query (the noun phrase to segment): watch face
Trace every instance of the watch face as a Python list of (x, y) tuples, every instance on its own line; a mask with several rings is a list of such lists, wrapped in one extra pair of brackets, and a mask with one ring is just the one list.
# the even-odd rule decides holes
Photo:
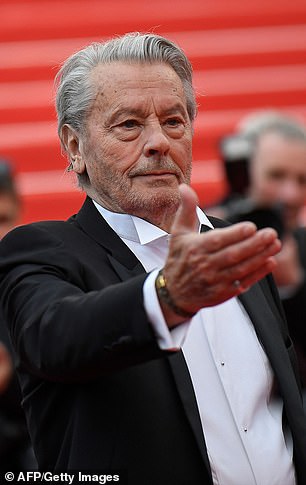
[(155, 282), (155, 285), (157, 293), (160, 298), (160, 300), (167, 304), (169, 308), (171, 308), (172, 311), (178, 315), (188, 319), (192, 318), (195, 314), (187, 311), (177, 306), (174, 301), (173, 301), (169, 292), (166, 284), (166, 280), (161, 270), (158, 275)]
[(161, 288), (166, 288), (166, 282), (163, 276), (164, 275), (160, 275), (159, 279), (158, 280)]
[(163, 274), (160, 272), (157, 277), (156, 282), (156, 287), (159, 289), (166, 288), (166, 281)]

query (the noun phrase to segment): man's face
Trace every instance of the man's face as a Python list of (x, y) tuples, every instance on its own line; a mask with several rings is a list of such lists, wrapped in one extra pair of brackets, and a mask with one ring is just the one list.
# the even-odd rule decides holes
[(190, 183), (192, 154), (192, 126), (187, 112), (185, 95), (181, 81), (175, 72), (166, 64), (129, 64), (117, 62), (104, 66), (97, 66), (92, 74), (92, 80), (98, 88), (96, 98), (86, 122), (85, 136), (81, 140), (80, 151), (91, 185), (88, 193), (99, 203), (112, 211), (132, 214), (151, 221), (153, 212), (158, 220), (158, 212), (173, 207), (174, 212), (179, 202), (178, 185), (183, 182)]
[(252, 161), (250, 174), (251, 182), (250, 194), (259, 204), (268, 205), (279, 203), (283, 206), (285, 226), (290, 230), (298, 225), (298, 217), (300, 212), (306, 201), (306, 143), (301, 141), (285, 138), (278, 134), (271, 132), (261, 136), (258, 142), (256, 152)]

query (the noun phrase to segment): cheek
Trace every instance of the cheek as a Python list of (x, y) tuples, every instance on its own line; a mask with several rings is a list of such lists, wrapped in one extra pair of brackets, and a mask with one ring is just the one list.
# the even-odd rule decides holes
[(104, 148), (101, 152), (102, 157), (104, 154), (104, 160), (111, 170), (119, 171), (123, 173), (129, 169), (140, 158), (142, 151), (138, 143), (132, 142), (124, 142), (116, 140), (112, 142), (104, 144)]
[(190, 162), (191, 164), (192, 156), (192, 143), (190, 139), (186, 138), (177, 142), (172, 142), (171, 153), (173, 157), (178, 163), (180, 166), (184, 166), (189, 165)]
[(85, 154), (87, 170), (88, 173), (100, 178), (105, 175), (109, 175), (109, 172), (113, 172), (119, 168), (121, 162), (123, 150), (118, 146), (119, 144), (108, 139), (102, 135), (101, 137), (102, 141), (88, 143), (87, 145)]
[(256, 199), (263, 201), (261, 202), (267, 201), (265, 202), (273, 201), (278, 198), (279, 190), (279, 184), (274, 181), (268, 179), (261, 174), (256, 174), (256, 177), (254, 176), (252, 184), (252, 192)]
[(279, 198), (281, 194), (281, 185), (279, 182), (275, 181), (267, 181), (267, 180), (263, 182), (262, 187), (262, 192), (264, 196), (273, 201), (274, 200), (279, 199)]
[(302, 206), (306, 204), (306, 189), (301, 187), (296, 190), (296, 204)]

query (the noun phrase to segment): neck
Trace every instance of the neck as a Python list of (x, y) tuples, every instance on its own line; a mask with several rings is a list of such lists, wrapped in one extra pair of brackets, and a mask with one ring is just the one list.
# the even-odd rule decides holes
[(170, 233), (174, 218), (180, 203), (180, 198), (178, 194), (171, 197), (154, 197), (154, 195), (144, 200), (143, 198), (139, 199), (136, 198), (131, 200), (124, 204), (114, 204), (113, 200), (110, 202), (103, 197), (103, 199), (91, 191), (87, 191), (87, 194), (94, 200), (103, 207), (112, 212), (127, 214), (138, 217), (145, 220), (167, 232)]
[(168, 233), (171, 233), (172, 224), (173, 224), (174, 215), (172, 212), (170, 216), (163, 214), (160, 216), (157, 215), (159, 214), (155, 214), (151, 216), (141, 216), (137, 215), (138, 217), (142, 217), (145, 220), (158, 227)]

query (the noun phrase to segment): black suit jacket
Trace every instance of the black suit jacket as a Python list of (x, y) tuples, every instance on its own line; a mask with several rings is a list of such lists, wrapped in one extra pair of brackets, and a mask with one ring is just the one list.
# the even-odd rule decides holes
[[(296, 291), (288, 297), (283, 299), (282, 301), (289, 329), (297, 353), (303, 382), (304, 392), (306, 392), (306, 276), (305, 277), (303, 282)], [(306, 227), (300, 227), (295, 230), (293, 234), (297, 242), (300, 262), (305, 274), (306, 275)]]
[[(8, 470), (16, 472), (29, 469), (35, 469), (35, 463), (34, 456), (31, 449), (24, 413), (21, 407), (21, 395), (19, 383), (15, 371), (7, 387), (4, 392), (0, 394), (0, 470), (4, 471)], [(0, 342), (4, 344), (9, 352), (14, 363), (15, 357), (11, 348), (11, 344), (6, 326), (4, 323), (1, 311), (0, 312)]]
[[(23, 403), (33, 443), (41, 470), (127, 470), (130, 485), (199, 485), (212, 484), (208, 458), (192, 385), (182, 352), (171, 354), (159, 349), (144, 309), (142, 287), (147, 274), (134, 255), (99, 215), (88, 198), (79, 213), (67, 222), (42, 222), (16, 229), (2, 241), (0, 252), (0, 286), (1, 302), (20, 361), (19, 372), (24, 399)], [(270, 360), (285, 407), (285, 418), (290, 426), (294, 443), (294, 457), (300, 485), (306, 477), (306, 423), (297, 382), (294, 353), (277, 295), (269, 277), (249, 290), (241, 299), (253, 322), (258, 336)], [(214, 225), (223, 224), (213, 220)]]

